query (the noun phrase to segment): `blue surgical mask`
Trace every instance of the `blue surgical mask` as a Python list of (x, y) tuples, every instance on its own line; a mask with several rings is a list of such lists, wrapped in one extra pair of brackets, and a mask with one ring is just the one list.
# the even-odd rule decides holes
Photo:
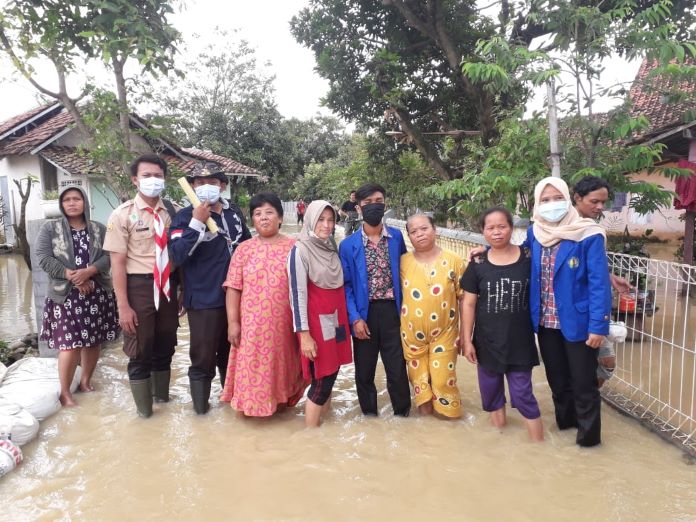
[(197, 196), (201, 202), (206, 201), (212, 204), (216, 203), (219, 199), (220, 195), (220, 187), (215, 185), (209, 184), (204, 184), (196, 187), (195, 191)]
[(552, 223), (556, 223), (563, 219), (568, 212), (569, 206), (569, 202), (565, 200), (560, 201), (556, 201), (540, 204), (538, 210), (539, 215), (546, 221)]
[(144, 196), (149, 197), (158, 197), (163, 190), (165, 184), (164, 179), (160, 178), (152, 177), (145, 178), (141, 178), (139, 181), (139, 190)]

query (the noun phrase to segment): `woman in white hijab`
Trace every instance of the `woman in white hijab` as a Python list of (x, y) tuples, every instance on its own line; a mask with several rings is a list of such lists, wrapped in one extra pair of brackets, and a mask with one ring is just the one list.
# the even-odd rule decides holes
[(572, 205), (568, 187), (560, 178), (549, 177), (541, 180), (535, 187), (534, 223), (528, 232), (528, 243), (532, 252), (532, 271), (530, 285), (530, 308), (534, 328), (537, 333), (548, 381), (552, 391), (557, 424), (560, 430), (578, 427), (576, 443), (581, 446), (593, 446), (601, 443), (600, 399), (596, 376), (598, 347), (608, 333), (611, 308), (611, 291), (605, 246), (605, 233), (602, 227), (590, 219), (581, 217)]
[(350, 334), (343, 284), (344, 280), (341, 264), (332, 236), (336, 221), (336, 212), (328, 201), (316, 200), (307, 206), (302, 229), (295, 245), (289, 254), (287, 268), (289, 276), (290, 296), (294, 329), (300, 340), (303, 373), (305, 378), (311, 381), (305, 408), (305, 422), (308, 427), (319, 427), (322, 413), (329, 409), (332, 389), (341, 365), (352, 362)]

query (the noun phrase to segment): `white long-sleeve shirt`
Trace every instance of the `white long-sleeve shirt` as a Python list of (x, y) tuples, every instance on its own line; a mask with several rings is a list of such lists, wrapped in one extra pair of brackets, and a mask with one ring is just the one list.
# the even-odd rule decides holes
[(307, 308), (308, 296), (308, 271), (295, 245), (288, 256), (287, 267), (289, 286), (290, 303), (293, 317), (293, 327), (295, 332), (308, 331), (309, 329)]

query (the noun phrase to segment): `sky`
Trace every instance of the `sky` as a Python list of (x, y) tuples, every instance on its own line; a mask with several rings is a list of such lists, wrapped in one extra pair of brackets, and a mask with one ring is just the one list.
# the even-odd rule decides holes
[[(239, 37), (247, 40), (256, 51), (259, 62), (271, 62), (270, 70), (275, 74), (276, 99), (279, 111), (286, 117), (309, 118), (319, 113), (330, 114), (329, 110), (321, 106), (320, 100), (328, 90), (328, 82), (320, 77), (314, 70), (315, 63), (313, 53), (296, 42), (289, 29), (290, 19), (308, 4), (308, 0), (185, 0), (180, 12), (171, 17), (171, 23), (182, 32), (184, 40), (192, 50), (213, 41), (212, 32), (216, 26), (229, 31), (238, 30)], [(0, 61), (0, 121), (29, 109), (37, 105), (37, 92), (26, 80), (17, 76), (7, 59)], [(632, 80), (640, 64), (627, 64), (619, 60), (611, 60), (602, 79), (605, 83)], [(93, 77), (110, 79), (110, 74), (105, 72), (102, 67), (95, 64), (84, 69), (82, 73)], [(533, 110), (543, 110), (545, 89), (541, 89), (528, 106), (528, 114)], [(54, 78), (51, 68), (38, 66), (37, 71), (38, 77), (49, 87)], [(608, 110), (615, 102), (604, 100), (597, 104), (595, 111)], [(75, 96), (77, 88), (74, 83), (71, 93)]]
[[(183, 35), (184, 40), (193, 48), (212, 42), (211, 33), (216, 26), (228, 30), (238, 30), (239, 37), (247, 40), (256, 51), (259, 62), (271, 61), (271, 70), (275, 75), (276, 99), (279, 110), (286, 117), (310, 118), (317, 113), (330, 114), (329, 110), (320, 106), (320, 99), (328, 90), (328, 82), (314, 72), (314, 56), (312, 52), (298, 44), (290, 33), (289, 22), (308, 2), (304, 0), (186, 0), (182, 11), (171, 17), (170, 21)], [(25, 80), (15, 75), (9, 60), (0, 61), (0, 121), (29, 109), (37, 105), (36, 90)], [(38, 66), (37, 72), (43, 83), (50, 84), (53, 79), (51, 68)], [(83, 72), (100, 78), (108, 76), (95, 66), (86, 68)], [(73, 84), (72, 96), (76, 94), (77, 85)]]

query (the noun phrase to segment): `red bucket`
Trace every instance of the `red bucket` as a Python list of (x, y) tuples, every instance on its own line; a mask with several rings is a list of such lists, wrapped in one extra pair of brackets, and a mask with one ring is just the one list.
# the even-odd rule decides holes
[(619, 298), (618, 309), (621, 312), (635, 312), (636, 310), (637, 299), (635, 294), (620, 294)]

